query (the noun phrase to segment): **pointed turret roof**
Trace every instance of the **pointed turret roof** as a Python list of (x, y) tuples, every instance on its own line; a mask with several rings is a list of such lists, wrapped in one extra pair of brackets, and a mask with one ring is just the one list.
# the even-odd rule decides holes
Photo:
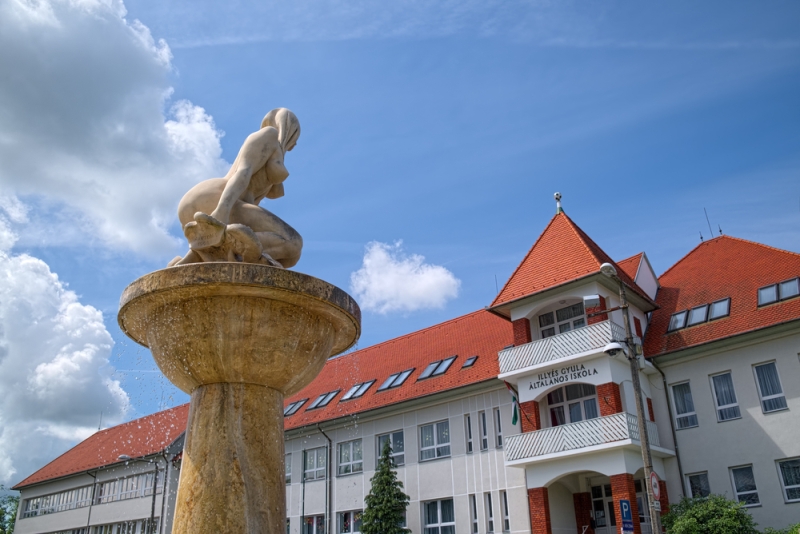
[(578, 226), (562, 211), (554, 216), (502, 289), (490, 307), (495, 308), (554, 287), (600, 273), (600, 266), (604, 263), (610, 263), (617, 268), (618, 275), (624, 283), (643, 299), (655, 307), (655, 303), (636, 284), (624, 269), (619, 266)]

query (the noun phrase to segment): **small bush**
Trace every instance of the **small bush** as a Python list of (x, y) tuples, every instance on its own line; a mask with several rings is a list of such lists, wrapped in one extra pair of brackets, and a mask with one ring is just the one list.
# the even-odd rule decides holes
[(768, 527), (764, 530), (764, 534), (800, 534), (800, 523), (781, 529), (775, 529)]
[(668, 534), (758, 534), (754, 520), (742, 503), (732, 501), (721, 495), (710, 495), (706, 497), (684, 498), (678, 503), (671, 506), (670, 512), (663, 517), (663, 522)]

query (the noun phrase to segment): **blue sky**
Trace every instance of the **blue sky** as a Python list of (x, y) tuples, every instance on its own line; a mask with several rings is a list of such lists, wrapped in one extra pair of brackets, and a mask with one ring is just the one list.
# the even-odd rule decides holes
[[(303, 129), (297, 148), (287, 156), (286, 197), (264, 204), (304, 235), (304, 255), (296, 268), (351, 291), (351, 277), (367, 258), (384, 262), (370, 275), (387, 312), (364, 310), (362, 347), (487, 306), (502, 285), (555, 212), (553, 192), (561, 191), (566, 212), (613, 257), (620, 259), (645, 250), (659, 274), (710, 234), (703, 208), (707, 208), (713, 230), (800, 252), (800, 6), (793, 2), (678, 2), (660, 5), (625, 2), (343, 2), (328, 0), (282, 3), (158, 1), (43, 0), (36, 9), (18, 0), (1, 0), (7, 34), (1, 68), (16, 75), (0, 82), (0, 156), (0, 211), (8, 236), (4, 250), (11, 289), (17, 283), (34, 298), (36, 285), (20, 274), (34, 264), (54, 318), (71, 297), (84, 315), (102, 311), (102, 324), (86, 318), (101, 340), (103, 324), (114, 344), (82, 339), (83, 326), (69, 332), (95, 351), (84, 362), (58, 340), (76, 377), (61, 396), (37, 392), (40, 414), (72, 395), (90, 399), (75, 415), (40, 415), (35, 425), (18, 424), (19, 434), (45, 443), (30, 460), (0, 436), (0, 481), (16, 480), (96, 427), (102, 410), (107, 425), (187, 401), (158, 374), (148, 352), (125, 338), (116, 326), (117, 301), (125, 285), (183, 252), (174, 210), (182, 193), (199, 180), (224, 173), (244, 139), (272, 107), (288, 107), (298, 115)], [(11, 396), (44, 381), (42, 368), (64, 369), (44, 343), (33, 359), (12, 355), (34, 349), (12, 338), (13, 316), (26, 325), (21, 308), (8, 309), (0, 334), (10, 353), (0, 363), (21, 378), (1, 386)], [(426, 278), (441, 289), (432, 300), (402, 291), (402, 284)], [(15, 403), (0, 405), (0, 421), (15, 422)], [(39, 24), (52, 30), (33, 34)]]

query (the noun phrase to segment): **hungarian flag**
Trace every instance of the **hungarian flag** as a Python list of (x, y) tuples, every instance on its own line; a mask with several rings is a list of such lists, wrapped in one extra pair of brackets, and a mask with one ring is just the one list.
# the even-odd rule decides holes
[(512, 425), (516, 425), (518, 420), (519, 408), (518, 397), (517, 393), (511, 384), (504, 382), (512, 398)]

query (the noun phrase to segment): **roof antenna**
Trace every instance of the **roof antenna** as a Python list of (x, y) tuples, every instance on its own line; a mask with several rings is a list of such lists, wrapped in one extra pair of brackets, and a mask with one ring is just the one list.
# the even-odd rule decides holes
[(707, 212), (706, 208), (704, 206), (704, 210), (708, 225), (709, 227), (710, 235), (713, 239), (713, 231), (711, 227), (709, 218)]
[(560, 192), (555, 192), (554, 197), (556, 201), (557, 207), (556, 214), (558, 214), (563, 213), (563, 209), (561, 203), (561, 199), (562, 197)]
[(723, 233), (721, 229), (721, 227), (722, 226), (718, 225), (719, 229), (719, 235), (723, 235)]
[(497, 275), (495, 274), (494, 276), (496, 288), (496, 293), (499, 293), (499, 288), (497, 279)]
[(101, 410), (100, 414), (100, 418), (98, 426), (98, 431), (100, 431), (102, 426), (102, 419), (103, 413)]
[(702, 234), (702, 232), (698, 232), (700, 233), (700, 238), (702, 243), (704, 240)]

